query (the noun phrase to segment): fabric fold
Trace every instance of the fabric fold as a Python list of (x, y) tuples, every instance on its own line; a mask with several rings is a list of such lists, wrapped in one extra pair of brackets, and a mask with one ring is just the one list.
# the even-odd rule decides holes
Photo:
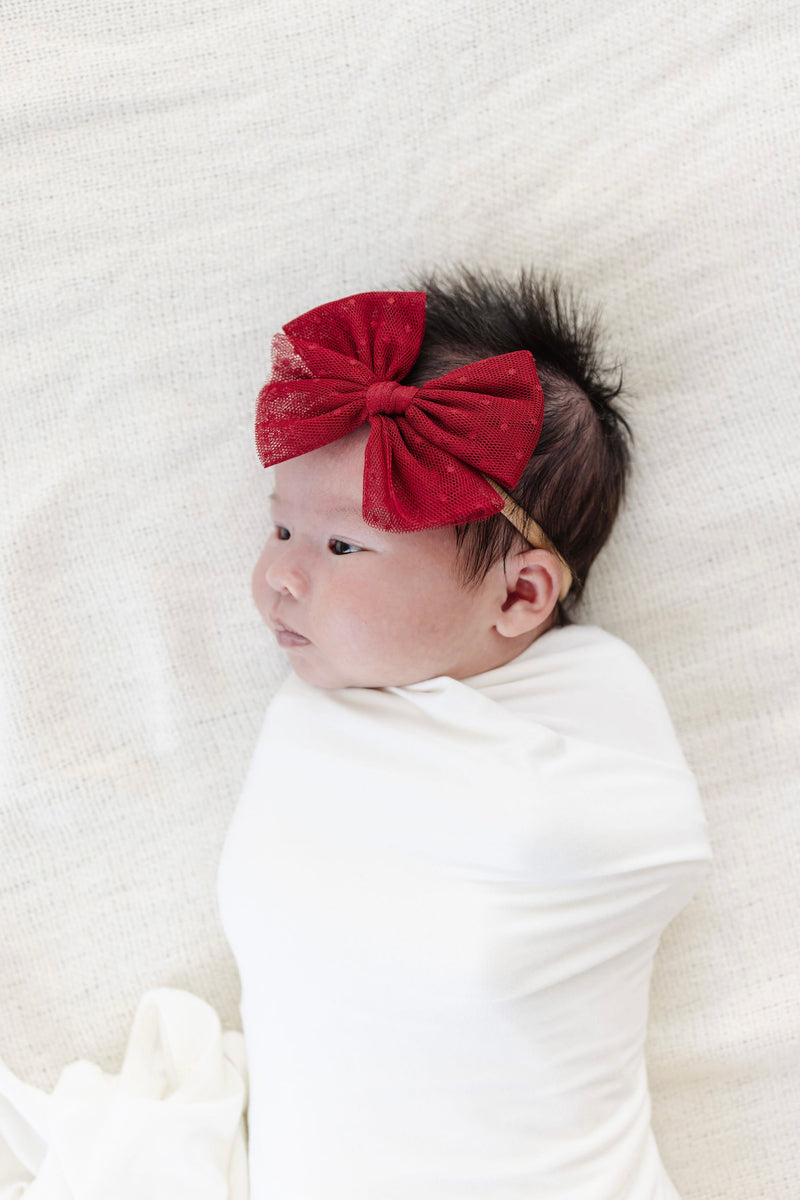
[(235, 1031), (222, 1031), (217, 1013), (200, 998), (180, 989), (162, 988), (146, 992), (137, 1007), (120, 1075), (110, 1075), (85, 1059), (66, 1066), (51, 1095), (23, 1083), (0, 1061), (0, 1200), (248, 1200), (247, 1154), (244, 1115), (247, 1102), (247, 1071), (243, 1036)]

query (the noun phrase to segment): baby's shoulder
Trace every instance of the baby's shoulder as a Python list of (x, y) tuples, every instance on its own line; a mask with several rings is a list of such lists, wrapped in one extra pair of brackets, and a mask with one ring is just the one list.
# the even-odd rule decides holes
[(549, 680), (565, 689), (590, 687), (604, 690), (610, 685), (616, 690), (623, 685), (640, 689), (645, 692), (658, 692), (658, 686), (650, 670), (635, 650), (620, 638), (595, 625), (570, 624), (553, 628), (541, 636), (511, 664), (511, 673), (519, 678), (542, 681)]
[(567, 679), (580, 677), (582, 681), (596, 677), (598, 681), (607, 679), (609, 670), (617, 681), (624, 680), (645, 690), (658, 690), (658, 686), (651, 671), (633, 647), (619, 637), (595, 625), (572, 624), (551, 629), (529, 647), (532, 665), (538, 661), (537, 669), (557, 671)]
[(560, 733), (616, 747), (678, 765), (685, 764), (661, 691), (650, 669), (630, 645), (597, 626), (573, 624), (552, 629), (540, 637), (511, 665), (506, 688), (500, 687), (496, 698), (518, 712)]

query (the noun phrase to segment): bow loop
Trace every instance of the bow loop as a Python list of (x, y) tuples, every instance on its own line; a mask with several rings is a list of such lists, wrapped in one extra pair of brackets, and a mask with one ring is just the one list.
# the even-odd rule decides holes
[[(420, 292), (361, 293), (315, 308), (288, 323), (284, 328), (285, 336), (313, 377), (334, 377), (327, 372), (344, 369), (351, 373), (355, 365), (357, 375), (365, 368), (377, 379), (402, 379), (411, 369), (418, 356), (424, 332), (425, 294)], [(279, 358), (284, 356), (281, 348)]]

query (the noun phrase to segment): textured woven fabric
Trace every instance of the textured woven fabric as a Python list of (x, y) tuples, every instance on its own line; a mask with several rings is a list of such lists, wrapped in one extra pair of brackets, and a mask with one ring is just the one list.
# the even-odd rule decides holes
[(370, 432), (364, 454), (363, 517), (368, 523), (387, 530), (410, 531), (486, 518), (502, 510), (503, 500), (483, 477), (487, 475), (509, 489), (515, 487), (536, 445), (542, 424), (543, 396), (532, 355), (526, 351), (497, 356), (457, 369), (415, 388), (399, 384), (415, 363), (424, 335), (425, 293), (364, 293), (322, 305), (287, 324), (273, 342), (273, 375), (258, 397), (256, 440), (260, 459), (267, 467), (328, 444), (369, 422)]
[(414, 270), (460, 261), (515, 273), (520, 265), (559, 272), (599, 305), (624, 368), (636, 441), (630, 501), (590, 577), (581, 616), (629, 640), (656, 675), (701, 789), (716, 857), (710, 881), (667, 933), (656, 963), (647, 1051), (658, 1140), (678, 1190), (694, 1200), (796, 1200), (800, 1014), (798, 760), (800, 655), (796, 635), (800, 447), (796, 352), (800, 275), (796, 174), (800, 20), (795, 0), (530, 4), (530, 0), (454, 0), (444, 7), (421, 0), (320, 0), (266, 5), (256, 0), (164, 0), (145, 6), (110, 0), (5, 0), (3, 6), (0, 378), (0, 795), (2, 799), (0, 1057), (30, 1084), (52, 1088), (66, 1064), (84, 1058), (117, 1071), (139, 998), (152, 986), (184, 987), (211, 1002), (227, 1028), (238, 1022), (238, 978), (213, 899), (217, 859), (268, 702), (285, 669), (248, 595), (251, 570), (269, 527), (269, 479), (253, 447), (253, 400), (264, 380), (271, 333), (325, 297), (414, 285)]

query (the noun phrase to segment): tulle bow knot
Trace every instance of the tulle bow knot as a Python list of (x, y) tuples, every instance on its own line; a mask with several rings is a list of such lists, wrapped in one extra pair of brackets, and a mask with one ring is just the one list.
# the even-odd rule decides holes
[(391, 380), (382, 380), (377, 382), (370, 384), (365, 393), (365, 406), (368, 419), (372, 420), (376, 416), (380, 415), (403, 414), (419, 393), (418, 388), (401, 384)]

